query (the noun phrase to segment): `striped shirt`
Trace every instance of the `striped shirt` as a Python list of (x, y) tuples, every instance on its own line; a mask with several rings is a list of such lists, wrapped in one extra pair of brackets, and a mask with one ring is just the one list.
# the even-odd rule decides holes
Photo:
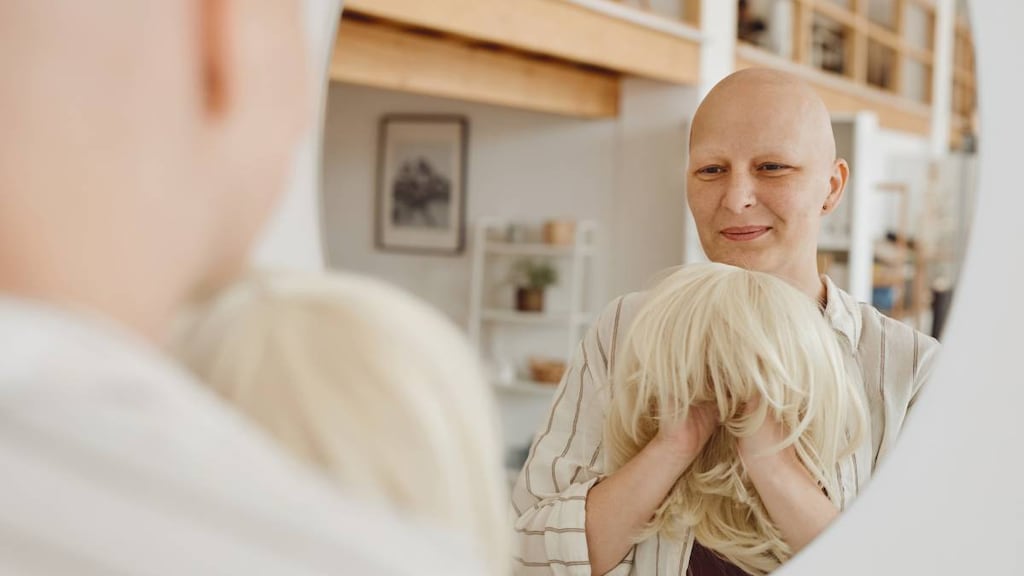
[[(604, 475), (604, 458), (601, 445), (605, 412), (610, 399), (609, 376), (612, 372), (618, 346), (644, 300), (646, 293), (634, 293), (620, 297), (607, 306), (581, 342), (557, 391), (548, 417), (536, 436), (526, 462), (514, 486), (511, 503), (514, 516), (514, 570), (516, 574), (590, 575), (585, 530), (586, 498), (591, 487)], [(937, 341), (900, 322), (887, 318), (869, 305), (857, 302), (826, 277), (826, 303), (824, 314), (836, 332), (845, 356), (847, 372), (862, 382), (863, 399), (869, 411), (869, 433), (863, 444), (839, 466), (841, 508), (846, 508), (859, 493), (896, 440), (919, 391), (929, 375), (940, 347)], [(608, 574), (685, 575), (693, 542), (692, 535), (679, 543), (656, 535), (634, 546), (621, 563)]]
[(147, 344), (107, 322), (0, 298), (0, 574), (85, 576), (219, 574), (248, 575), (483, 574), (482, 565), (469, 556), (469, 541), (427, 526), (413, 525), (389, 512), (339, 497), (329, 483), (291, 458)]

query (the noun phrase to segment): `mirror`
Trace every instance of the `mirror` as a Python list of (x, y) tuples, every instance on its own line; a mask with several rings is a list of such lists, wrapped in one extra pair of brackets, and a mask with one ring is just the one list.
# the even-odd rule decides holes
[[(480, 14), (501, 14), (498, 19), (446, 11), (444, 1), (427, 10), (401, 3), (350, 3), (342, 18), (331, 66), (324, 131), (322, 190), (324, 248), (329, 268), (365, 273), (396, 284), (433, 305), (464, 329), (483, 361), (501, 409), (509, 480), (522, 497), (562, 493), (600, 475), (601, 454), (592, 448), (574, 461), (578, 430), (559, 431), (558, 406), (590, 400), (581, 386), (558, 385), (566, 376), (582, 378), (572, 365), (589, 328), (600, 324), (599, 312), (621, 295), (650, 288), (662, 270), (705, 259), (695, 214), (688, 210), (689, 130), (698, 106), (717, 81), (700, 74), (709, 61), (728, 59), (730, 70), (765, 68), (787, 72), (811, 86), (828, 108), (838, 156), (849, 162), (850, 174), (842, 200), (821, 222), (816, 265), (844, 292), (884, 314), (881, 348), (889, 330), (941, 339), (960, 277), (975, 202), (978, 132), (972, 31), (965, 2), (749, 1), (698, 11), (696, 1), (580, 1), (570, 14), (541, 1), (512, 10), (497, 2), (481, 2)], [(571, 472), (535, 488), (526, 484), (552, 476), (550, 467), (522, 475), (532, 442), (559, 437)], [(675, 573), (689, 560), (660, 538), (629, 553), (625, 560)], [(854, 497), (876, 470), (878, 455), (897, 440), (880, 431), (864, 460), (840, 475)], [(637, 59), (612, 51), (590, 50), (587, 40), (596, 30), (637, 48)], [(733, 45), (701, 46), (699, 31), (730, 22)], [(564, 22), (560, 44), (530, 25), (548, 17)], [(541, 561), (580, 561), (546, 556), (541, 546), (523, 545)], [(871, 376), (885, 383), (884, 369)]]

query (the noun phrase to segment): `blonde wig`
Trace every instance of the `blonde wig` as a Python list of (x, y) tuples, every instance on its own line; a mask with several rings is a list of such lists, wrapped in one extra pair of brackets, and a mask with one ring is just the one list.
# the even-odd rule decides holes
[(479, 543), (480, 556), (500, 573), (507, 564), (506, 517), (507, 489), (502, 475), (501, 448), (494, 400), (470, 348), (457, 328), (426, 304), (382, 282), (350, 275), (277, 274), (251, 278), (234, 287), (186, 321), (176, 340), (181, 359), (214, 391), (262, 427), (294, 454), (324, 471), (350, 494), (383, 502), (427, 521), (436, 522), (471, 536)]
[(854, 380), (848, 377), (838, 339), (813, 300), (774, 276), (710, 262), (682, 267), (660, 282), (652, 291), (629, 329), (613, 375), (612, 398), (605, 429), (606, 462), (610, 474), (630, 460), (657, 434), (660, 426), (680, 422), (695, 404), (714, 403), (721, 423), (696, 459), (676, 483), (639, 540), (656, 533), (681, 541), (691, 531), (701, 544), (752, 575), (768, 573), (792, 555), (766, 511), (744, 469), (736, 448), (736, 438), (752, 435), (768, 417), (782, 422), (789, 433), (777, 450), (793, 447), (798, 457), (834, 504), (839, 508), (838, 462), (854, 451), (866, 432), (866, 412)]

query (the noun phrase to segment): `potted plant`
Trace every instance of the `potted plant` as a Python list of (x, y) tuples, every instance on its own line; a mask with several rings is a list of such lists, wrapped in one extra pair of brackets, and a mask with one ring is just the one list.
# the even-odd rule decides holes
[(520, 311), (535, 312), (542, 312), (544, 307), (544, 294), (545, 288), (556, 283), (558, 279), (557, 271), (551, 263), (544, 261), (525, 260), (519, 262), (515, 268), (516, 300), (516, 309)]

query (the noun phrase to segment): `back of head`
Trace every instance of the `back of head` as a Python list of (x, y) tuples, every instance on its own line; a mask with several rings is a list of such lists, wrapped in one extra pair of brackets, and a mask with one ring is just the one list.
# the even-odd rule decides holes
[(186, 2), (99, 0), (53, 4), (31, 0), (5, 0), (0, 7), (0, 107), (5, 117), (0, 136), (0, 185), (5, 209), (0, 210), (0, 291), (68, 307), (93, 309), (155, 339), (160, 338), (177, 305), (197, 289), (232, 278), (245, 262), (248, 249), (283, 189), (299, 139), (310, 124), (310, 86), (300, 0), (237, 2), (206, 0)]
[(790, 433), (778, 450), (793, 445), (799, 458), (835, 503), (840, 498), (835, 464), (858, 444), (866, 426), (864, 409), (853, 380), (848, 377), (838, 339), (812, 299), (775, 276), (711, 262), (683, 267), (657, 284), (630, 327), (613, 375), (613, 396), (605, 431), (609, 472), (623, 466), (656, 435), (660, 427), (686, 418), (692, 405), (714, 403), (721, 425), (662, 505), (643, 537), (656, 532), (678, 540), (692, 530), (700, 542), (750, 573), (766, 573), (780, 564), (790, 553), (746, 475), (736, 449), (735, 438), (753, 434), (767, 418), (777, 418)]
[(180, 335), (182, 359), (213, 390), (259, 424), (297, 456), (322, 469), (350, 493), (390, 504), (408, 513), (472, 534), (481, 544), (481, 553), (497, 566), (504, 565), (505, 490), (496, 415), (492, 397), (472, 353), (459, 331), (438, 313), (412, 297), (379, 281), (353, 276), (282, 275), (253, 278), (230, 289), (217, 302), (199, 314)]

